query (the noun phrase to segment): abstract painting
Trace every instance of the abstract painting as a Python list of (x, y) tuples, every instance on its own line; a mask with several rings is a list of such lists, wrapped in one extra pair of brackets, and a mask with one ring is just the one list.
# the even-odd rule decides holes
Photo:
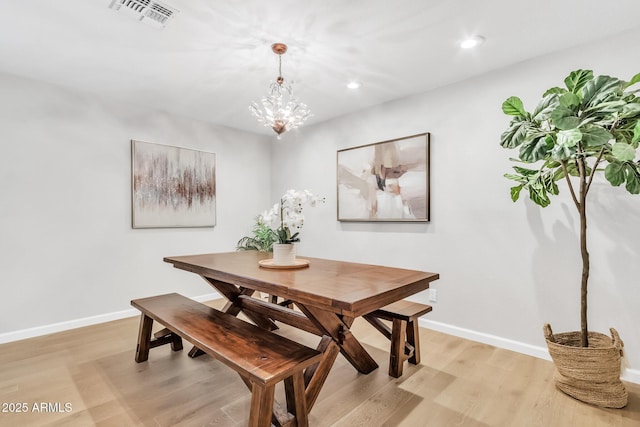
[(338, 221), (428, 222), (430, 213), (429, 175), (430, 155), (429, 132), (401, 138), (337, 151), (337, 196), (338, 202), (337, 213)]
[(196, 150), (162, 145), (132, 140), (132, 228), (185, 227), (213, 227), (216, 222), (216, 207), (215, 154)]

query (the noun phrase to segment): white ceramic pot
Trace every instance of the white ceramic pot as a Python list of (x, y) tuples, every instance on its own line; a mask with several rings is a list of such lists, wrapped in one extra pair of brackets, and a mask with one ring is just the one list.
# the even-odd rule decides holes
[(273, 265), (294, 265), (296, 259), (295, 244), (291, 243), (286, 244), (278, 243), (273, 243)]

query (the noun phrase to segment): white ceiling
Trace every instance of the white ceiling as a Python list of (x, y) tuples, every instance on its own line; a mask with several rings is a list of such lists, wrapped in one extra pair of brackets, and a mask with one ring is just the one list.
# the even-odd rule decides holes
[[(270, 51), (272, 42), (285, 42), (290, 50), (283, 57), (283, 76), (294, 83), (296, 95), (312, 109), (314, 116), (308, 123), (316, 123), (363, 108), (456, 82), (488, 71), (640, 26), (640, 0), (540, 0), (533, 2), (505, 0), (160, 0), (180, 11), (164, 29), (156, 29), (108, 7), (112, 0), (0, 0), (0, 70), (248, 131), (270, 134), (270, 130), (259, 125), (247, 109), (250, 102), (266, 95), (270, 82), (277, 76), (277, 56)], [(475, 50), (461, 50), (456, 43), (472, 34), (482, 34), (487, 41)], [(351, 78), (363, 82), (363, 87), (355, 92), (344, 87)]]

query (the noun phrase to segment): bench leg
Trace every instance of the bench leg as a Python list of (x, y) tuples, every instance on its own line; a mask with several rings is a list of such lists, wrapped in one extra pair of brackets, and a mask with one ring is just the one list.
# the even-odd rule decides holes
[(151, 337), (153, 323), (153, 319), (144, 314), (141, 314), (139, 329), (138, 340), (136, 351), (135, 360), (138, 363), (148, 360), (148, 356), (150, 347)]
[(193, 346), (191, 350), (189, 351), (188, 356), (191, 358), (199, 357), (200, 356), (206, 354), (205, 352), (198, 348), (194, 346)]
[(419, 326), (418, 319), (413, 319), (415, 320), (410, 321), (407, 327), (407, 342), (414, 348), (413, 353), (408, 359), (409, 363), (416, 365), (420, 363), (420, 351), (419, 330)]
[(274, 399), (275, 385), (265, 386), (254, 383), (252, 385), (252, 394), (249, 423), (248, 427), (270, 427), (272, 418)]
[(178, 351), (183, 349), (182, 338), (167, 328), (164, 328), (153, 335), (155, 339), (151, 343), (151, 348), (169, 343), (170, 343), (173, 351)]
[(405, 359), (404, 355), (405, 345), (405, 339), (407, 328), (406, 329), (407, 324), (405, 321), (398, 319), (393, 319), (390, 354), (389, 371), (389, 375), (396, 378), (402, 377), (403, 369), (403, 363)]
[(295, 373), (292, 377), (289, 377), (284, 380), (287, 405), (287, 411), (295, 415), (297, 427), (308, 427), (308, 410), (306, 402), (304, 374), (300, 371)]

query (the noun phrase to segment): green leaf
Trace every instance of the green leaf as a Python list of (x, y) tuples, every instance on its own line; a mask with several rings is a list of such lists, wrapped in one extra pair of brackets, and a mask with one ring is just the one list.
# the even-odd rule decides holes
[(558, 98), (556, 94), (552, 94), (548, 95), (545, 94), (543, 98), (536, 107), (532, 115), (532, 120), (542, 121), (547, 119), (550, 113), (557, 107), (558, 103)]
[(542, 207), (547, 207), (550, 203), (549, 197), (547, 196), (546, 192), (543, 187), (535, 188), (530, 185), (529, 190), (530, 199), (535, 203)]
[(576, 94), (571, 92), (567, 92), (559, 97), (559, 104), (566, 108), (573, 109), (578, 106), (580, 105), (580, 99)]
[(560, 105), (556, 109), (551, 112), (550, 117), (554, 124), (558, 129), (565, 130), (573, 129), (577, 128), (580, 122), (579, 118), (575, 114), (572, 110), (566, 107)]
[(557, 144), (566, 147), (574, 147), (581, 141), (582, 137), (582, 133), (577, 129), (571, 129), (569, 130), (562, 130), (558, 132), (557, 137)]
[(638, 164), (630, 161), (621, 162), (615, 161), (609, 164), (605, 170), (605, 178), (614, 186), (618, 186), (626, 181), (625, 187), (630, 194), (640, 194), (640, 170)]
[(628, 172), (626, 178), (627, 178), (625, 187), (629, 193), (634, 194), (640, 194), (640, 171), (637, 170), (637, 166), (634, 166), (627, 164), (627, 168)]
[(551, 151), (551, 159), (558, 161), (565, 161), (573, 157), (576, 153), (578, 142), (581, 142), (582, 134), (578, 129), (570, 129), (572, 130), (559, 131), (557, 135), (557, 142)]
[(519, 174), (506, 174), (503, 176), (516, 181), (520, 184), (511, 188), (511, 197), (514, 202), (518, 200), (522, 189), (528, 190), (531, 199), (537, 204), (544, 207), (551, 203), (547, 194), (558, 194), (559, 190), (555, 182), (553, 170), (548, 170), (543, 173), (541, 171), (528, 169), (519, 167), (513, 167)]
[(519, 118), (514, 118), (511, 122), (510, 126), (501, 136), (501, 140), (500, 144), (502, 147), (511, 149), (516, 147), (522, 144), (525, 139), (527, 133), (528, 123), (523, 121)]
[(595, 147), (599, 147), (609, 142), (613, 138), (612, 134), (603, 128), (598, 126), (589, 125), (582, 129), (582, 140), (586, 146)]
[(587, 82), (582, 89), (583, 95), (582, 106), (584, 110), (602, 103), (609, 101), (613, 101), (617, 98), (622, 96), (622, 88), (623, 82), (619, 79), (608, 76), (598, 76), (595, 78)]
[(543, 98), (548, 96), (549, 95), (556, 95), (563, 94), (567, 92), (567, 90), (559, 87), (554, 87), (549, 89), (543, 94)]
[[(558, 167), (561, 166), (561, 163), (557, 161), (553, 160), (547, 160), (544, 165), (544, 168), (553, 169)], [(551, 143), (553, 143), (553, 141), (554, 140), (550, 139)]]
[(512, 96), (503, 102), (502, 106), (502, 110), (505, 114), (513, 116), (525, 116), (526, 112), (524, 109), (522, 101), (518, 97)]
[(519, 154), (520, 158), (526, 162), (532, 163), (545, 158), (553, 147), (553, 144), (549, 145), (544, 137), (540, 137), (531, 141), (526, 142), (521, 146)]
[(622, 112), (620, 116), (622, 118), (628, 118), (640, 116), (640, 102), (631, 102), (625, 104), (622, 109)]
[(551, 151), (551, 156), (553, 160), (563, 161), (568, 160), (573, 157), (576, 151), (574, 147), (570, 147), (561, 144), (557, 144)]
[(590, 70), (580, 70), (582, 69), (571, 72), (570, 74), (564, 81), (567, 88), (571, 93), (577, 94), (584, 85), (593, 78), (593, 72)]
[(636, 155), (636, 151), (634, 147), (626, 143), (622, 142), (618, 142), (613, 145), (612, 149), (612, 153), (616, 159), (622, 162), (626, 161), (630, 161), (634, 159)]
[(511, 198), (513, 202), (516, 202), (519, 198), (520, 193), (523, 187), (523, 185), (518, 185), (520, 186), (511, 187), (510, 191), (511, 195)]
[(554, 178), (554, 174), (553, 171), (548, 171), (541, 177), (541, 181), (544, 187), (547, 192), (554, 195), (558, 195), (559, 194), (559, 190)]
[(638, 124), (639, 119), (633, 119), (631, 120), (625, 120), (618, 124), (618, 126), (612, 129), (612, 134), (617, 142), (625, 142), (632, 145), (637, 149), (640, 144), (640, 128), (636, 133), (635, 129)]
[(609, 163), (605, 169), (605, 178), (614, 186), (618, 186), (625, 182), (626, 177), (625, 176), (625, 167), (624, 163), (616, 162), (612, 162), (614, 163)]
[(508, 179), (511, 180), (522, 183), (526, 183), (527, 182), (527, 178), (522, 176), (523, 175), (511, 174), (504, 174), (503, 176)]
[(596, 103), (589, 107), (585, 107), (581, 116), (589, 118), (595, 116), (598, 118), (602, 118), (607, 119), (610, 114), (622, 112), (625, 106), (625, 101), (613, 98), (617, 95), (614, 93), (610, 93), (608, 96), (613, 99), (609, 101)]
[(640, 82), (640, 73), (639, 73), (632, 77), (632, 78), (624, 87), (625, 89), (639, 82)]
[(513, 166), (513, 169), (520, 174), (524, 176), (531, 176), (536, 174), (540, 171), (536, 170), (533, 170), (517, 166)]
[(640, 164), (632, 162), (627, 162), (627, 183), (626, 187), (628, 192), (632, 194), (640, 194)]
[(526, 183), (527, 182), (527, 178), (521, 175), (513, 174), (504, 174), (503, 176), (508, 179), (522, 183)]
[(640, 142), (640, 118), (636, 123), (635, 127), (634, 128), (632, 142), (635, 143)]
[(553, 179), (556, 181), (563, 179), (565, 177), (565, 173), (563, 168), (561, 167), (557, 167), (554, 172), (553, 175)]

